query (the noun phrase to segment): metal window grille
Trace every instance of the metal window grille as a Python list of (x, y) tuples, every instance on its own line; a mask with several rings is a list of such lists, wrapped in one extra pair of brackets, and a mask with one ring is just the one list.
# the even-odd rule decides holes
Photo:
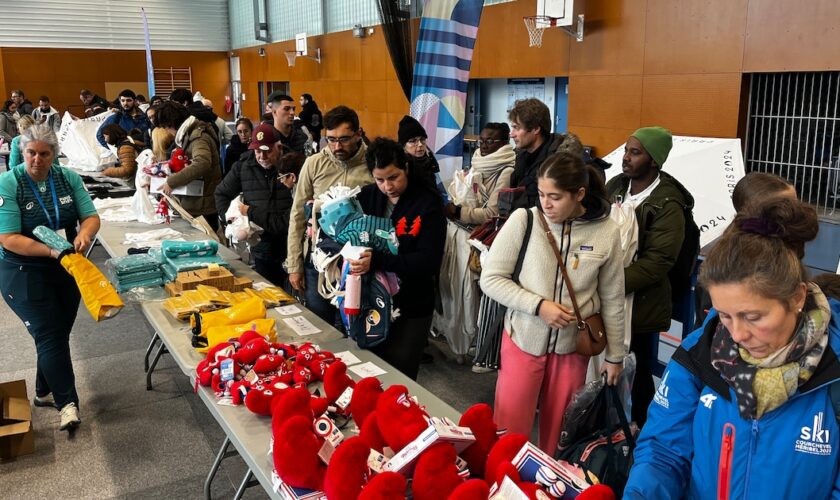
[(840, 72), (751, 74), (750, 94), (745, 143), (745, 167), (747, 171), (768, 172), (788, 179), (795, 187), (800, 199), (814, 205), (822, 217), (840, 221), (838, 206), (840, 199), (840, 164), (838, 160), (840, 148)]

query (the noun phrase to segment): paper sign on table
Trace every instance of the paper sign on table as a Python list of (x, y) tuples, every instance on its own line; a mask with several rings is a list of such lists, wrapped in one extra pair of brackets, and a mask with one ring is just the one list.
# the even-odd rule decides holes
[(289, 318), (283, 318), (283, 321), (290, 327), (300, 336), (306, 336), (315, 334), (320, 332), (321, 330), (316, 327), (308, 320), (302, 316), (297, 316)]
[(273, 286), (272, 285), (266, 282), (256, 282), (252, 284), (252, 288), (257, 291), (262, 290), (271, 286)]
[(367, 362), (355, 365), (348, 368), (359, 376), (363, 378), (368, 377), (375, 377), (386, 373), (386, 371), (371, 362)]
[(284, 306), (276, 307), (274, 308), (280, 315), (288, 316), (302, 313), (301, 309), (295, 305), (288, 305)]
[(342, 351), (344, 352), (334, 353), (335, 357), (345, 363), (348, 367), (356, 364), (361, 363), (361, 360), (350, 351)]

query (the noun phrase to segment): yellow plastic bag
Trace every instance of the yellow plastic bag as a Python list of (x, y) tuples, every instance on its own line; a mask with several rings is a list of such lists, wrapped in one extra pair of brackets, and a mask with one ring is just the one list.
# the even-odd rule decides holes
[(112, 285), (97, 267), (81, 254), (75, 253), (70, 253), (61, 258), (60, 263), (76, 281), (83, 301), (86, 307), (95, 321), (99, 321), (115, 317), (125, 305)]
[(228, 308), (191, 316), (190, 321), (193, 335), (196, 336), (206, 337), (206, 333), (210, 327), (242, 324), (257, 319), (263, 319), (266, 315), (266, 309), (262, 300), (258, 297), (254, 297)]
[(225, 342), (232, 338), (238, 337), (243, 333), (250, 330), (255, 331), (264, 337), (270, 342), (274, 342), (276, 337), (275, 332), (275, 319), (269, 318), (265, 319), (258, 319), (239, 325), (215, 326), (208, 329), (206, 334), (207, 346), (205, 347), (196, 348), (196, 351), (203, 354), (209, 351), (209, 349), (220, 343)]

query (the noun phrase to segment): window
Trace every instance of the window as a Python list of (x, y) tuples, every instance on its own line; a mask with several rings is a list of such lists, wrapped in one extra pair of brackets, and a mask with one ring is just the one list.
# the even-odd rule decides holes
[(756, 171), (772, 173), (785, 178), (793, 183), (801, 200), (814, 204), (821, 216), (840, 221), (840, 214), (837, 210), (840, 196), (840, 164), (838, 160), (840, 149), (840, 107), (840, 72), (809, 72), (805, 73), (787, 73), (755, 74), (751, 76), (749, 106), (745, 144), (745, 167), (747, 172)]

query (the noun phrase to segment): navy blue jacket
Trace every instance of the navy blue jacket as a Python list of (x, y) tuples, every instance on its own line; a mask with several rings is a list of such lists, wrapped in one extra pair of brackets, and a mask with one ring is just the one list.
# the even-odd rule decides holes
[(122, 111), (119, 111), (106, 118), (97, 131), (96, 136), (97, 140), (103, 147), (107, 147), (102, 130), (105, 125), (115, 123), (125, 130), (127, 134), (135, 127), (145, 134), (151, 127), (150, 121), (148, 119), (147, 115), (138, 108), (139, 113), (134, 117), (132, 117)]

